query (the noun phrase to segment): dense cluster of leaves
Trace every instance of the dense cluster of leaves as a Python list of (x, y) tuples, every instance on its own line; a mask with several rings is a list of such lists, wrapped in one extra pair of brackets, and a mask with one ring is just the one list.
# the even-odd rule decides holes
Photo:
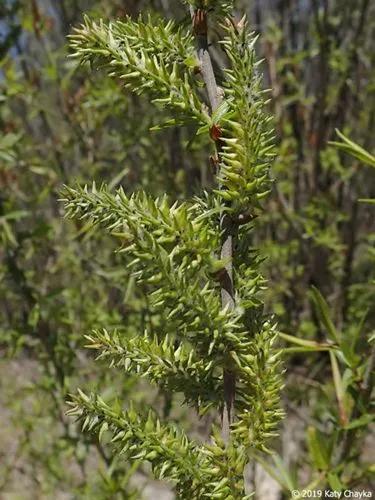
[[(73, 408), (68, 412), (83, 421), (83, 428), (97, 433), (101, 437), (108, 429), (112, 435), (111, 441), (122, 455), (126, 456), (131, 460), (139, 460), (151, 462), (153, 474), (159, 479), (165, 478), (174, 483), (176, 493), (178, 498), (186, 498), (187, 491), (194, 498), (235, 498), (236, 492), (243, 491), (243, 470), (246, 460), (246, 454), (243, 446), (239, 449), (231, 448), (227, 451), (218, 433), (213, 434), (212, 444), (204, 446), (195, 443), (189, 438), (176, 426), (162, 424), (157, 416), (151, 411), (144, 417), (132, 408), (124, 412), (120, 408), (108, 405), (97, 395), (86, 395), (80, 391), (71, 403)], [(250, 496), (240, 495), (243, 500), (250, 498)]]
[(259, 202), (269, 193), (269, 166), (274, 156), (274, 142), (273, 131), (269, 126), (270, 117), (266, 117), (264, 94), (261, 79), (257, 72), (257, 64), (254, 46), (257, 38), (248, 30), (247, 23), (242, 21), (240, 27), (235, 27), (229, 22), (226, 27), (227, 34), (222, 43), (231, 65), (230, 69), (225, 70), (224, 92), (226, 97), (224, 104), (228, 109), (222, 120), (223, 124), (222, 150), (220, 157), (222, 163), (219, 175), (220, 191), (214, 191), (224, 200), (230, 202), (230, 212), (241, 212), (245, 206), (254, 210), (259, 206)]
[[(214, 495), (218, 498), (245, 498), (243, 470), (246, 461), (244, 451), (258, 449), (267, 452), (266, 441), (275, 435), (275, 429), (282, 415), (279, 404), (281, 386), (279, 353), (273, 348), (277, 331), (262, 311), (263, 303), (256, 300), (263, 282), (258, 270), (259, 259), (251, 258), (252, 279), (248, 280), (246, 242), (241, 253), (234, 259), (236, 278), (241, 284), (233, 307), (223, 304), (220, 297), (220, 276), (225, 273), (228, 262), (219, 259), (222, 234), (220, 219), (224, 197), (226, 211), (232, 215), (251, 212), (265, 194), (264, 187), (268, 173), (271, 144), (267, 128), (269, 120), (264, 112), (259, 79), (255, 73), (254, 45), (245, 23), (229, 30), (224, 43), (231, 66), (226, 73), (225, 94), (219, 124), (223, 123), (222, 149), (219, 154), (218, 190), (213, 195), (217, 209), (209, 210), (203, 199), (169, 205), (166, 197), (154, 201), (143, 193), (127, 196), (121, 188), (115, 196), (106, 189), (66, 188), (64, 200), (68, 215), (100, 224), (123, 240), (122, 252), (129, 258), (129, 265), (139, 283), (148, 286), (151, 311), (160, 313), (164, 319), (155, 329), (155, 334), (122, 341), (116, 332), (97, 332), (89, 336), (91, 345), (112, 364), (148, 378), (165, 389), (182, 392), (186, 402), (193, 402), (202, 415), (213, 407), (221, 413), (225, 397), (225, 371), (229, 365), (236, 377), (235, 406), (236, 418), (232, 426), (230, 441), (222, 451), (225, 466), (234, 468), (234, 473), (220, 467), (211, 479), (205, 478), (205, 471), (217, 470), (209, 455), (198, 469), (201, 475), (194, 479), (192, 460), (200, 462), (207, 446), (196, 447), (187, 440), (187, 448), (176, 444), (181, 453), (179, 465), (172, 465), (175, 459), (165, 447), (164, 430), (156, 423), (150, 431), (139, 422), (137, 447), (142, 451), (137, 457), (164, 463), (163, 475), (177, 484), (176, 491), (180, 498), (202, 498)], [(114, 74), (125, 80), (128, 86), (137, 93), (149, 88), (173, 109), (193, 112), (205, 108), (198, 95), (191, 101), (196, 82), (180, 78), (187, 56), (173, 57), (166, 35), (172, 24), (153, 26), (149, 21), (146, 32), (142, 21), (135, 23), (129, 19), (124, 23), (113, 25), (86, 23), (72, 38), (72, 46), (80, 60), (104, 60), (106, 67), (116, 68)], [(111, 409), (99, 413), (95, 401), (81, 394), (70, 413), (77, 416), (95, 430), (99, 429), (97, 422), (106, 428)], [(121, 421), (110, 421), (116, 437), (121, 435), (125, 450), (134, 448), (126, 443), (132, 433), (121, 430), (129, 415), (125, 415)], [(191, 42), (190, 37), (179, 30), (172, 35), (181, 40), (174, 43), (175, 51)], [(139, 45), (139, 40), (144, 32), (152, 40), (149, 45), (147, 38)], [(169, 61), (174, 61), (170, 74), (165, 67)], [(187, 92), (176, 91), (184, 82)], [(238, 233), (239, 244), (246, 234), (242, 231)], [(152, 54), (157, 39), (157, 54)], [(191, 473), (189, 481), (185, 477), (186, 471)]]
[(198, 63), (195, 55), (192, 35), (184, 32), (171, 21), (165, 22), (161, 20), (156, 26), (149, 18), (146, 22), (139, 18), (137, 22), (129, 18), (124, 22), (118, 20), (106, 25), (103, 21), (97, 23), (86, 18), (85, 23), (71, 37), (71, 46), (79, 54), (82, 61), (93, 60), (100, 67), (106, 66), (110, 71), (110, 75), (124, 81), (124, 86), (139, 94), (147, 93), (152, 96), (154, 102), (180, 113), (180, 119), (192, 119), (203, 125), (208, 121), (208, 116), (197, 94), (194, 73)]

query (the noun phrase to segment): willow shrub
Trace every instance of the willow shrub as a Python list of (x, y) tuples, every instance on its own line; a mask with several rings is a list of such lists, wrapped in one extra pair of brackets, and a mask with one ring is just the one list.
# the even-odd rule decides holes
[[(163, 422), (154, 411), (144, 412), (131, 405), (124, 411), (119, 403), (109, 404), (97, 394), (86, 394), (81, 391), (72, 398), (70, 414), (82, 421), (83, 428), (98, 434), (101, 439), (110, 432), (115, 453), (119, 452), (131, 461), (148, 461), (155, 477), (172, 481), (178, 498), (247, 498), (244, 482), (244, 467), (255, 451), (268, 451), (267, 442), (275, 435), (282, 412), (279, 405), (281, 384), (280, 352), (273, 346), (278, 333), (272, 318), (265, 314), (261, 294), (266, 284), (259, 271), (261, 257), (251, 244), (254, 221), (262, 212), (262, 201), (270, 191), (269, 169), (274, 155), (272, 121), (265, 110), (266, 99), (254, 50), (255, 38), (249, 31), (245, 18), (239, 21), (232, 19), (230, 2), (191, 1), (188, 6), (192, 21), (191, 28), (184, 29), (171, 21), (158, 20), (156, 24), (149, 18), (97, 23), (87, 18), (71, 37), (71, 45), (78, 60), (107, 70), (111, 76), (123, 82), (125, 89), (144, 96), (170, 113), (170, 119), (159, 127), (195, 125), (198, 134), (207, 136), (207, 154), (216, 178), (215, 190), (185, 201), (171, 201), (167, 195), (154, 199), (145, 192), (127, 193), (122, 187), (114, 194), (106, 187), (66, 187), (64, 200), (68, 216), (89, 221), (101, 226), (121, 241), (120, 250), (138, 282), (147, 293), (155, 320), (151, 330), (129, 337), (110, 329), (97, 330), (87, 335), (89, 346), (112, 366), (121, 367), (126, 374), (138, 374), (169, 393), (182, 393), (186, 404), (194, 407), (200, 416), (211, 412), (222, 427), (213, 425), (209, 442), (199, 442), (188, 437), (181, 427)], [(220, 46), (229, 66), (214, 71), (208, 43), (208, 31), (212, 28), (221, 34)]]

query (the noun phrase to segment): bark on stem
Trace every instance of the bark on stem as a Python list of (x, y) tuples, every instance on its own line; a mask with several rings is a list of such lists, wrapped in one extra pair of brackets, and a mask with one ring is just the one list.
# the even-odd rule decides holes
[[(221, 102), (222, 98), (217, 85), (211, 58), (209, 51), (207, 33), (207, 13), (199, 9), (195, 10), (191, 7), (190, 9), (193, 22), (193, 26), (197, 42), (197, 52), (200, 63), (200, 71), (205, 84), (211, 110), (211, 114), (215, 112)], [(222, 307), (233, 309), (235, 305), (234, 296), (233, 273), (233, 266), (232, 262), (233, 252), (233, 225), (231, 219), (228, 214), (222, 213), (220, 221), (220, 226), (223, 232), (221, 251), (221, 259), (226, 260), (225, 273), (221, 282), (221, 297)], [(230, 437), (230, 425), (233, 421), (234, 415), (234, 405), (236, 382), (235, 372), (232, 368), (232, 363), (228, 354), (227, 365), (223, 370), (224, 400), (223, 411), (221, 416), (222, 422), (222, 435), (224, 442), (228, 444)]]

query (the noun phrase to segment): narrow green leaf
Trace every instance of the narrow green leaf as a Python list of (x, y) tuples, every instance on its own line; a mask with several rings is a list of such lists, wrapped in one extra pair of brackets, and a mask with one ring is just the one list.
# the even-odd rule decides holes
[[(327, 343), (319, 343), (317, 342), (299, 338), (291, 335), (280, 332), (279, 336), (288, 342), (301, 346), (300, 351), (330, 351), (338, 347)], [(295, 348), (290, 348), (293, 349)]]
[(319, 319), (321, 323), (324, 327), (329, 337), (340, 345), (340, 334), (336, 329), (330, 317), (329, 308), (327, 303), (321, 294), (318, 289), (313, 286), (312, 289), (312, 296), (313, 300)]
[(341, 425), (344, 427), (347, 425), (348, 419), (347, 413), (345, 407), (345, 390), (340, 372), (335, 354), (332, 352), (330, 352), (330, 356), (332, 372), (333, 376), (335, 390), (339, 408), (339, 413)]
[(346, 430), (350, 430), (358, 428), (367, 426), (375, 420), (375, 415), (365, 414), (360, 417), (352, 421), (348, 424), (345, 427)]
[(317, 429), (313, 427), (309, 427), (307, 433), (307, 438), (310, 455), (316, 467), (321, 470), (327, 470), (329, 465), (329, 459), (327, 450), (325, 444), (324, 438), (322, 437)]

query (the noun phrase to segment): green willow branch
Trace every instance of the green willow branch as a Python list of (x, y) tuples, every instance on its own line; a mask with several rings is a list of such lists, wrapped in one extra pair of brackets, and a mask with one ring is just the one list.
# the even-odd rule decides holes
[[(138, 94), (147, 93), (154, 102), (173, 111), (179, 111), (181, 120), (192, 119), (202, 125), (208, 123), (208, 115), (198, 96), (195, 81), (195, 70), (197, 63), (189, 34), (183, 35), (180, 29), (176, 28), (173, 22), (163, 23), (161, 20), (158, 26), (154, 26), (150, 20), (143, 22), (140, 18), (137, 22), (127, 17), (126, 22), (116, 21), (106, 24), (102, 20), (98, 23), (92, 21), (86, 17), (84, 23), (70, 37), (71, 46), (74, 52), (73, 57), (83, 62), (95, 62), (96, 66), (108, 69), (110, 76), (118, 78), (124, 82), (124, 86)], [(172, 120), (170, 124), (176, 123)]]

